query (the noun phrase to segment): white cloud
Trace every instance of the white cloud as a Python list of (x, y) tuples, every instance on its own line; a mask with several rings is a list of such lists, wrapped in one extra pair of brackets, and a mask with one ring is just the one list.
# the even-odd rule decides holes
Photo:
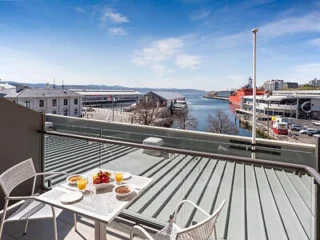
[(133, 62), (139, 65), (146, 66), (150, 65), (167, 60), (175, 54), (176, 54), (183, 49), (184, 43), (182, 38), (168, 38), (164, 39), (153, 42), (149, 48), (145, 48), (139, 51), (136, 51), (136, 55), (133, 59)]
[(317, 39), (313, 39), (309, 41), (309, 44), (320, 47), (320, 38), (315, 38)]
[(80, 13), (84, 13), (85, 11), (83, 8), (77, 7), (76, 6), (75, 11), (76, 11)]
[(200, 64), (202, 63), (201, 58), (198, 56), (189, 55), (183, 54), (181, 54), (176, 56), (175, 63), (179, 68), (186, 69), (184, 68), (194, 69)]
[(210, 10), (206, 9), (202, 9), (196, 12), (191, 15), (191, 20), (195, 21), (199, 21), (204, 19), (208, 17), (210, 14)]
[(299, 73), (314, 74), (318, 75), (320, 72), (320, 63), (307, 63), (309, 64), (304, 64), (298, 65), (294, 67), (294, 70)]
[(121, 36), (127, 35), (127, 33), (125, 29), (120, 27), (117, 27), (113, 28), (109, 28), (109, 32), (114, 35), (123, 35)]
[(314, 12), (315, 13), (310, 13), (306, 15), (299, 17), (285, 18), (278, 21), (275, 21), (267, 24), (261, 27), (260, 27), (259, 31), (264, 35), (271, 37), (275, 37), (285, 35), (306, 32), (319, 32), (320, 30), (320, 16), (318, 13)]
[(246, 78), (244, 76), (240, 75), (230, 75), (226, 77), (228, 78), (228, 79), (236, 81), (243, 80), (245, 81)]
[(101, 17), (102, 22), (111, 21), (109, 22), (118, 23), (125, 23), (129, 22), (129, 21), (128, 17), (125, 16), (113, 10), (114, 9), (106, 8)]
[(161, 76), (175, 72), (176, 70), (174, 66), (178, 67), (182, 69), (195, 69), (201, 62), (200, 56), (186, 55), (185, 52), (187, 47), (191, 43), (187, 42), (192, 38), (192, 35), (185, 35), (187, 36), (166, 38), (152, 42), (151, 46), (147, 47), (135, 52), (135, 56), (132, 60), (136, 65), (148, 67), (158, 76)]
[[(320, 32), (320, 15), (317, 13), (310, 13), (300, 17), (296, 17), (284, 18), (280, 20), (274, 21), (258, 27), (259, 31), (257, 34), (258, 41), (267, 41), (278, 37), (301, 33), (314, 32)], [(237, 47), (240, 45), (247, 44), (252, 42), (252, 34), (249, 28), (248, 30), (240, 32), (234, 34), (211, 38), (209, 42), (218, 48), (226, 48)], [(309, 43), (316, 43), (320, 40), (314, 40), (314, 42)]]

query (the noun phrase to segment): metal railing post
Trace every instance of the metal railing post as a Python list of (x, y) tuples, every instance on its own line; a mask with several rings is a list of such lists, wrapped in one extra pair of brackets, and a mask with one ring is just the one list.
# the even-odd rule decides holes
[[(318, 184), (314, 181), (315, 186), (314, 205), (315, 216), (314, 233), (314, 239), (319, 240), (320, 240), (320, 218), (319, 220), (320, 214), (320, 189)], [(316, 162), (315, 167), (316, 165), (316, 170), (319, 174), (320, 170), (320, 166), (319, 162), (320, 158), (320, 138), (316, 138), (316, 142), (315, 157)]]
[[(40, 172), (45, 172), (45, 156), (46, 138), (45, 134), (41, 134), (40, 139), (41, 137), (40, 144)], [(41, 127), (42, 131), (46, 131), (45, 126), (46, 119), (46, 115), (43, 113), (41, 113)], [(41, 176), (40, 185), (41, 183), (40, 188), (44, 188), (45, 186), (45, 177), (43, 176)]]

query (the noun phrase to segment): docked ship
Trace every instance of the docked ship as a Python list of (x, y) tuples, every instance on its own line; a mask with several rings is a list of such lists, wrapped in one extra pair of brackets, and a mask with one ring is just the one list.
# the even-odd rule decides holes
[[(252, 82), (252, 78), (250, 77), (249, 76), (248, 84), (241, 88), (235, 91), (232, 91), (229, 97), (229, 103), (232, 104), (240, 106), (242, 101), (242, 98), (245, 96), (252, 96), (253, 94)], [(258, 90), (257, 88), (256, 93), (256, 95), (264, 95), (264, 90)]]

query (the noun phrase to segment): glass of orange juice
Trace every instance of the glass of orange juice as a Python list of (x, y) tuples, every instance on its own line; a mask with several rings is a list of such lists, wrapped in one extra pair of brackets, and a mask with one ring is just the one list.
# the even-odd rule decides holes
[(86, 179), (82, 179), (77, 181), (77, 185), (79, 190), (84, 192), (86, 188), (87, 182), (87, 180)]
[(115, 174), (115, 179), (118, 184), (121, 184), (123, 180), (124, 172), (122, 171), (116, 171)]

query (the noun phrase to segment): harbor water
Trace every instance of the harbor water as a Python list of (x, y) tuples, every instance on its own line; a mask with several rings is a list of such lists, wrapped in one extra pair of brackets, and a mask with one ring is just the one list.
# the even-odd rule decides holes
[(239, 130), (239, 136), (250, 136), (252, 135), (251, 131), (239, 125), (239, 122), (235, 115), (233, 111), (238, 106), (230, 105), (228, 101), (215, 99), (203, 98), (202, 94), (196, 93), (198, 94), (185, 94), (190, 112), (190, 114), (194, 116), (198, 121), (198, 131), (206, 131), (207, 126), (206, 122), (208, 114), (214, 115), (217, 110), (220, 109), (227, 113), (231, 121), (235, 121), (236, 124)]

